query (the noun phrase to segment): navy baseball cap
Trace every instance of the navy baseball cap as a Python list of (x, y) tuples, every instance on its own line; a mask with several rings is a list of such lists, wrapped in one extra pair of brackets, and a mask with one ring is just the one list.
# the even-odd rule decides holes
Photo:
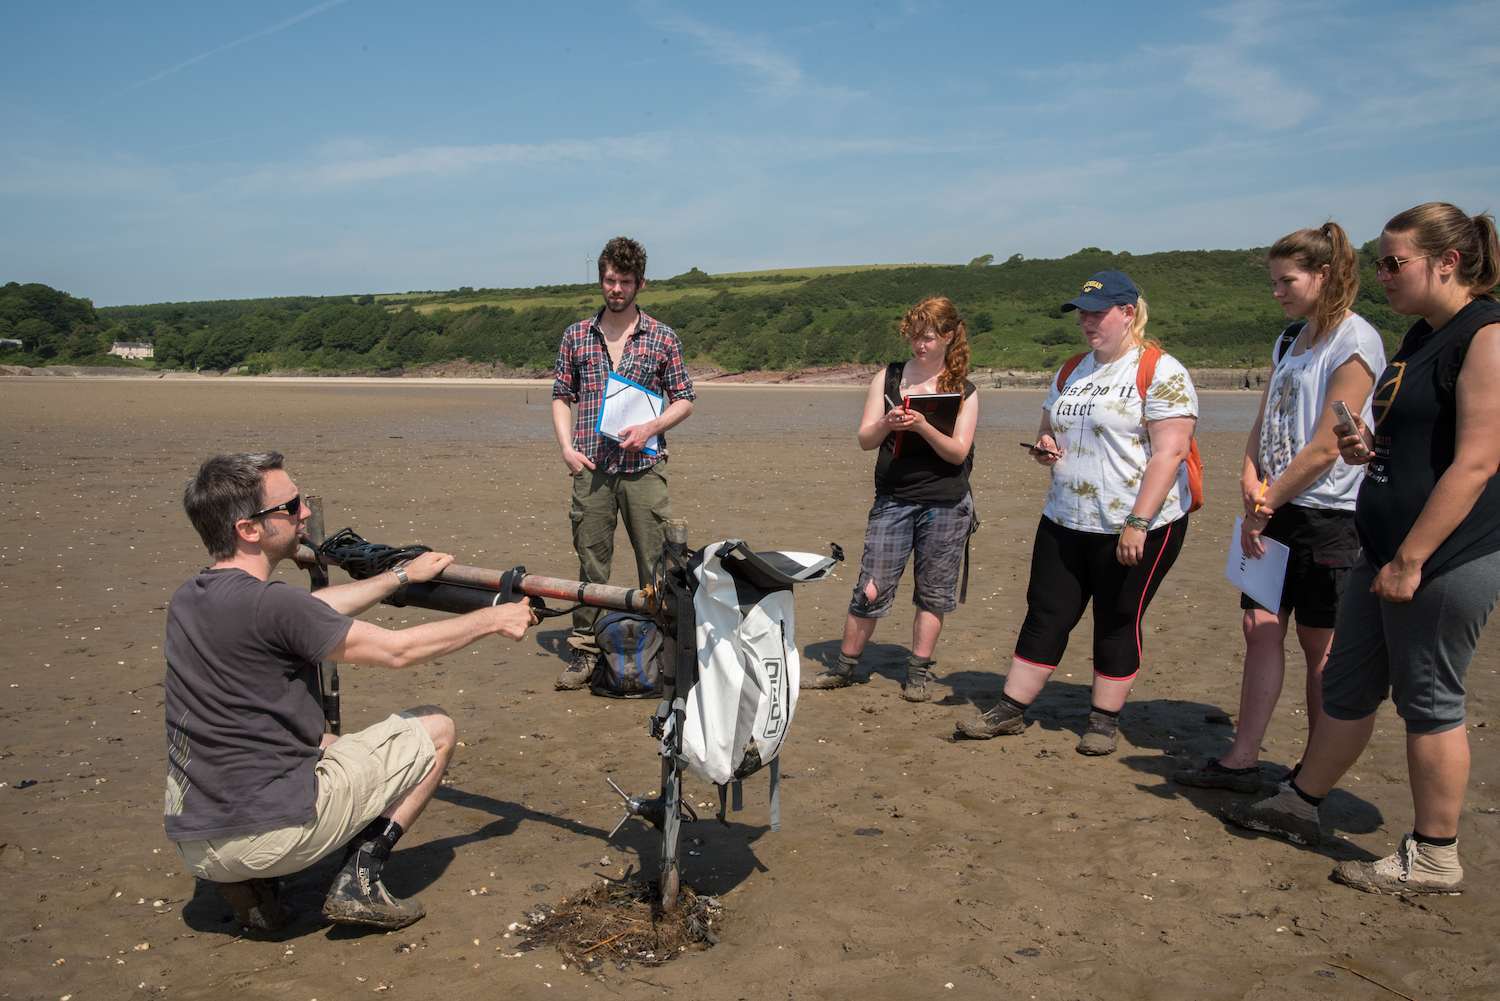
[(1084, 282), (1080, 294), (1060, 307), (1063, 312), (1078, 309), (1089, 311), (1104, 311), (1115, 305), (1134, 305), (1140, 297), (1140, 291), (1131, 279), (1123, 272), (1110, 270), (1097, 273)]

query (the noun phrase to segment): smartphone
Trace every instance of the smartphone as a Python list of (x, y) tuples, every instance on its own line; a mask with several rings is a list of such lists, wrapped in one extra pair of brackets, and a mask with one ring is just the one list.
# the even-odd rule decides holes
[(1339, 423), (1339, 426), (1347, 426), (1351, 431), (1357, 428), (1353, 415), (1342, 400), (1333, 400), (1330, 405)]
[(1061, 453), (1043, 448), (1037, 444), (1022, 441), (1018, 444), (1022, 447), (1035, 454), (1046, 455), (1060, 458)]

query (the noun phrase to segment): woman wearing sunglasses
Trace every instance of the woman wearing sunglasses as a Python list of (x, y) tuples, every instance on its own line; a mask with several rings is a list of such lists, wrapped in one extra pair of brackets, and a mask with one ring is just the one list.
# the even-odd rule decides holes
[(1147, 302), (1133, 281), (1121, 271), (1095, 273), (1062, 311), (1078, 310), (1079, 325), (1090, 350), (1069, 360), (1052, 381), (1031, 455), (1051, 471), (1051, 484), (1035, 537), (1027, 595), (1028, 606), (999, 701), (990, 710), (957, 724), (957, 738), (984, 739), (1024, 732), (1026, 711), (1061, 662), (1072, 630), (1092, 603), (1094, 621), (1091, 713), (1075, 750), (1088, 756), (1114, 753), (1119, 718), (1141, 665), (1142, 621), (1145, 611), (1182, 547), (1193, 499), (1186, 468), (1198, 411), (1197, 395), (1186, 368), (1146, 340)]
[(1242, 543), (1245, 552), (1259, 559), (1265, 552), (1264, 537), (1286, 544), (1290, 550), (1279, 609), (1264, 608), (1242, 595), (1242, 625), (1246, 646), (1237, 728), (1232, 746), (1223, 756), (1173, 775), (1183, 785), (1259, 793), (1258, 753), (1281, 691), (1286, 665), (1283, 645), (1294, 614), (1297, 638), (1306, 662), (1307, 723), (1310, 734), (1320, 713), (1322, 672), (1330, 646), (1340, 591), (1359, 550), (1353, 511), (1364, 469), (1340, 460), (1332, 401), (1339, 400), (1367, 421), (1371, 419), (1369, 400), (1375, 377), (1386, 367), (1383, 343), (1376, 329), (1350, 309), (1359, 290), (1357, 255), (1341, 226), (1331, 221), (1316, 229), (1302, 229), (1278, 239), (1267, 255), (1272, 293), (1288, 318), (1307, 318), (1286, 328), (1273, 345), (1271, 375), (1247, 443), (1241, 481), (1244, 512)]
[(1380, 238), (1376, 273), (1394, 310), (1418, 318), (1374, 386), (1373, 422), (1357, 418), (1340, 429), (1339, 447), (1346, 462), (1367, 465), (1355, 512), (1362, 554), (1347, 580), (1323, 684), (1324, 715), (1312, 733), (1300, 770), (1267, 799), (1233, 805), (1225, 815), (1234, 823), (1308, 844), (1321, 840), (1319, 805), (1368, 744), (1379, 704), (1389, 696), (1405, 725), (1407, 761), (1416, 818), (1394, 854), (1373, 862), (1341, 862), (1332, 878), (1367, 892), (1459, 892), (1463, 882), (1456, 841), (1469, 768), (1464, 679), (1481, 630), (1500, 592), (1500, 392), (1500, 305), (1490, 294), (1500, 279), (1500, 240), (1489, 214), (1471, 217), (1447, 203), (1425, 203), (1390, 219)]

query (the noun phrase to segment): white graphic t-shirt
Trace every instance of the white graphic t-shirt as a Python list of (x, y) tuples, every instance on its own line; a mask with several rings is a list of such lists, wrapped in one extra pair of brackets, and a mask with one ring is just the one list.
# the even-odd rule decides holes
[[(1259, 457), (1262, 474), (1273, 481), (1284, 473), (1294, 457), (1307, 445), (1330, 402), (1327, 396), (1328, 380), (1334, 370), (1356, 355), (1375, 379), (1386, 367), (1383, 339), (1366, 320), (1352, 313), (1328, 336), (1321, 338), (1315, 347), (1295, 354), (1295, 344), (1286, 351), (1278, 364), (1275, 360), (1267, 396), (1261, 430)], [(1349, 465), (1338, 457), (1330, 469), (1290, 502), (1298, 506), (1327, 510), (1353, 511), (1364, 468)], [(1367, 397), (1360, 415), (1368, 427), (1373, 425), (1371, 403)]]
[[(1136, 387), (1139, 347), (1105, 366), (1098, 366), (1093, 353), (1088, 353), (1069, 376), (1060, 393), (1053, 378), (1045, 405), (1056, 441), (1064, 454), (1052, 468), (1052, 481), (1043, 513), (1049, 520), (1073, 530), (1118, 535), (1134, 504), (1151, 450), (1146, 421), (1198, 416), (1197, 394), (1185, 368), (1172, 356), (1161, 354), (1143, 408)], [(1184, 467), (1151, 524), (1152, 529), (1182, 518), (1191, 499)]]

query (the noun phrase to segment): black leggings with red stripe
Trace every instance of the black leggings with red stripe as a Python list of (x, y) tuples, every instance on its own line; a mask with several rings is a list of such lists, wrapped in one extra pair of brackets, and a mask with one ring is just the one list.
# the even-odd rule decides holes
[(1015, 649), (1016, 658), (1050, 669), (1061, 663), (1070, 633), (1092, 600), (1094, 615), (1094, 672), (1111, 680), (1130, 678), (1138, 672), (1141, 660), (1141, 624), (1146, 609), (1180, 551), (1187, 529), (1187, 516), (1147, 533), (1143, 557), (1136, 566), (1126, 567), (1116, 560), (1117, 535), (1084, 532), (1062, 527), (1043, 516), (1035, 538), (1027, 596), (1028, 609)]

